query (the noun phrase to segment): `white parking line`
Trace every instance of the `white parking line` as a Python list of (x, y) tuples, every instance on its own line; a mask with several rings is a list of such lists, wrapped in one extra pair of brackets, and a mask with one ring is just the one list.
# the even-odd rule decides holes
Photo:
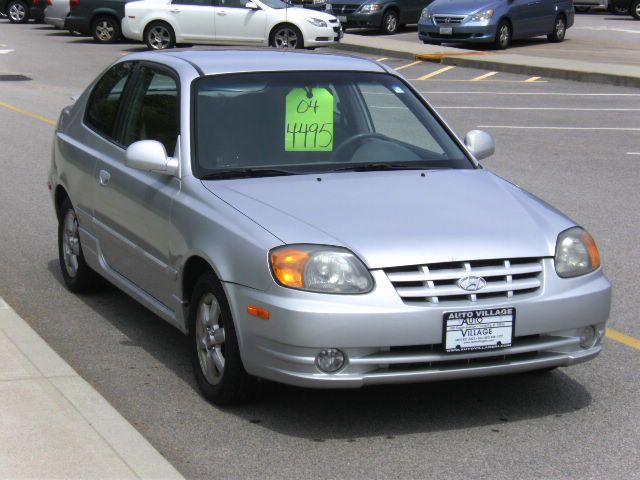
[(637, 94), (633, 93), (575, 93), (553, 92), (497, 92), (475, 91), (420, 91), (421, 94), (451, 94), (458, 95), (462, 94), (485, 95), (535, 95), (558, 96), (593, 96), (616, 97), (616, 96), (623, 97), (640, 97), (640, 93)]
[(640, 152), (628, 152), (625, 154), (630, 155), (640, 155)]
[(621, 28), (597, 26), (598, 27), (588, 26), (584, 26), (580, 27), (573, 27), (574, 30), (584, 30), (599, 31), (616, 32), (627, 33), (640, 34), (640, 30), (634, 30)]
[(640, 111), (640, 108), (573, 108), (551, 107), (504, 107), (482, 106), (439, 106), (440, 109), (462, 109), (466, 110), (469, 109), (492, 110), (521, 110), (525, 111), (529, 110), (538, 111), (536, 110), (547, 111), (592, 111), (615, 112), (636, 112)]
[(0, 49), (0, 54), (7, 54), (15, 51), (12, 49)]
[(493, 125), (478, 125), (478, 128), (488, 128), (511, 129), (530, 129), (553, 130), (576, 130), (593, 131), (597, 130), (610, 131), (640, 131), (640, 128), (622, 127), (616, 128), (618, 127), (565, 127), (543, 126), (515, 126)]

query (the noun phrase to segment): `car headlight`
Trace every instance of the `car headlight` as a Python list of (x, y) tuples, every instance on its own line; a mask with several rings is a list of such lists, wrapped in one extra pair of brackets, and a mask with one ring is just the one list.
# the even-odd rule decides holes
[(361, 12), (364, 13), (371, 13), (376, 12), (382, 10), (383, 6), (380, 4), (366, 4), (361, 7)]
[(495, 13), (493, 9), (489, 9), (475, 14), (471, 17), (471, 21), (483, 21), (493, 17)]
[(421, 19), (430, 20), (432, 17), (432, 15), (427, 6), (422, 10), (421, 15)]
[(555, 257), (555, 266), (557, 274), (563, 278), (573, 277), (589, 273), (597, 269), (600, 265), (600, 255), (594, 240), (589, 233), (579, 227), (574, 227), (563, 232), (558, 236)]
[(373, 287), (373, 279), (364, 265), (355, 255), (345, 248), (319, 245), (292, 245), (274, 248), (270, 253), (270, 263), (273, 276), (280, 285), (290, 288), (320, 293), (349, 294), (361, 294), (369, 292)]
[(316, 18), (312, 17), (308, 17), (307, 16), (306, 21), (313, 25), (317, 27), (327, 27), (327, 23), (323, 20)]

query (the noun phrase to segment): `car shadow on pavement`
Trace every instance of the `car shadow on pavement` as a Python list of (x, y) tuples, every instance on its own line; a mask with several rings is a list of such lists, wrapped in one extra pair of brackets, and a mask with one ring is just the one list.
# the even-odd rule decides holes
[[(257, 385), (254, 400), (245, 404), (224, 408), (225, 412), (280, 434), (317, 441), (333, 439), (352, 441), (359, 438), (445, 431), (466, 428), (486, 426), (497, 432), (502, 424), (543, 417), (568, 415), (589, 405), (593, 399), (586, 388), (561, 370), (433, 383), (368, 387), (352, 390), (320, 390), (299, 388), (264, 381)], [(77, 297), (100, 316), (127, 337), (127, 345), (142, 348), (198, 393), (189, 361), (187, 340), (181, 333), (119, 290), (109, 284), (102, 292)], [(55, 279), (62, 284), (58, 261), (53, 259), (48, 266)], [(206, 408), (219, 409), (214, 404)]]

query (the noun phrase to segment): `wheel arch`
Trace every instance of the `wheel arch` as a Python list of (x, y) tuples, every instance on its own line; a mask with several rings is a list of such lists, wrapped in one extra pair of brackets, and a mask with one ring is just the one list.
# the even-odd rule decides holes
[(148, 30), (152, 24), (157, 23), (163, 23), (169, 26), (172, 30), (177, 43), (178, 37), (182, 38), (179, 30), (175, 24), (169, 18), (162, 16), (155, 16), (149, 19), (145, 18), (143, 23), (142, 34), (142, 41), (144, 42)]
[[(206, 273), (211, 273), (217, 278), (221, 285), (220, 276), (209, 260), (199, 253), (193, 253), (183, 265), (180, 277), (180, 294), (184, 307), (184, 318), (188, 318), (188, 309), (195, 286), (199, 278)], [(185, 321), (185, 328), (188, 333), (189, 325)]]
[(302, 38), (303, 47), (304, 47), (305, 41), (304, 35), (301, 27), (292, 20), (288, 18), (287, 20), (281, 21), (277, 23), (273, 26), (269, 32), (268, 39), (268, 45), (271, 46), (273, 38), (274, 33), (276, 29), (282, 26), (290, 26), (294, 27), (299, 31)]
[(89, 22), (90, 28), (92, 28), (96, 18), (101, 17), (111, 17), (116, 20), (121, 25), (121, 19), (117, 12), (111, 9), (105, 8), (100, 8), (92, 12)]
[(71, 200), (65, 188), (61, 185), (57, 185), (54, 192), (54, 205), (57, 218), (60, 220), (60, 210), (63, 203), (65, 199)]

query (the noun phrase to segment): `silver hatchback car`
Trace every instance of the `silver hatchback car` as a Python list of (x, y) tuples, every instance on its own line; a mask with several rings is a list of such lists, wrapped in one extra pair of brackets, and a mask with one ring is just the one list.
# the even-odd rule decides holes
[(59, 224), (59, 255), (64, 281), (73, 293), (95, 288), (99, 274), (189, 336), (195, 376), (206, 398), (223, 405), (245, 399), (257, 377), (300, 386), (329, 388), (466, 378), (555, 368), (587, 361), (599, 354), (610, 307), (611, 288), (600, 267), (599, 252), (591, 236), (570, 219), (528, 193), (482, 168), (476, 160), (493, 153), (493, 140), (483, 132), (471, 131), (462, 142), (408, 82), (382, 63), (346, 56), (291, 52), (231, 50), (176, 51), (127, 55), (108, 68), (59, 118), (49, 179)]

